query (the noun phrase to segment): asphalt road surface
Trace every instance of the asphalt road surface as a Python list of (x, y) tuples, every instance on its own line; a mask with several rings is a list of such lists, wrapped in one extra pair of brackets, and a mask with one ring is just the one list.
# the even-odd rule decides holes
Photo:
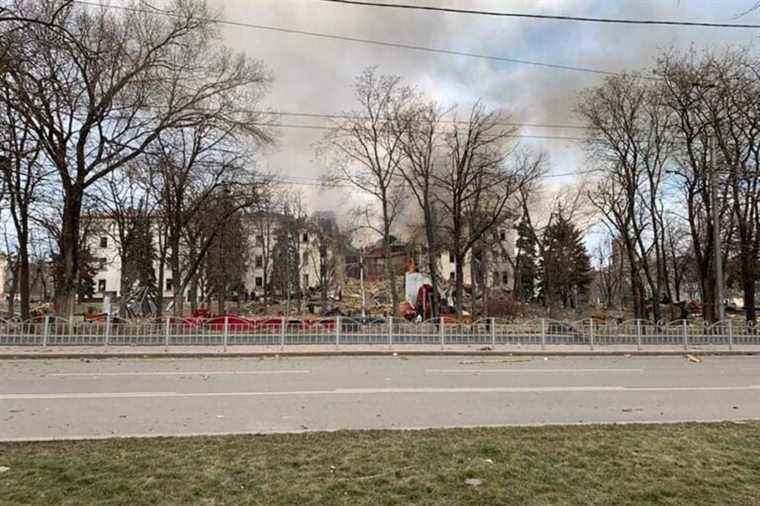
[(398, 357), (333, 357), (245, 359), (164, 359), (36, 360), (0, 361), (0, 440), (74, 438), (123, 436), (285, 432), (312, 430), (486, 426), (492, 425), (621, 422), (665, 422), (760, 419), (760, 357), (705, 357), (701, 363), (693, 363), (682, 357), (495, 358), (487, 357)]

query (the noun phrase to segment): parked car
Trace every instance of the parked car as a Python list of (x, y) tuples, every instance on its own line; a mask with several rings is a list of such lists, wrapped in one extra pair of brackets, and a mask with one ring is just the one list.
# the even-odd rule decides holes
[(228, 330), (234, 332), (255, 330), (256, 326), (254, 321), (235, 315), (228, 315), (226, 316), (216, 316), (206, 320), (205, 325), (208, 329), (216, 331), (224, 330), (226, 324)]

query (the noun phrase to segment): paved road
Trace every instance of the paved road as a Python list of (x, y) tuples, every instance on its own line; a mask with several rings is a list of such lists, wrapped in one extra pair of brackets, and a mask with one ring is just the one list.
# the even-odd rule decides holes
[(683, 357), (639, 357), (537, 358), (505, 357), (316, 357), (259, 359), (213, 358), (208, 359), (0, 360), (0, 440), (171, 434), (205, 434), (377, 428), (405, 428), (524, 424), (760, 419), (760, 357), (706, 357), (702, 363), (691, 363)]

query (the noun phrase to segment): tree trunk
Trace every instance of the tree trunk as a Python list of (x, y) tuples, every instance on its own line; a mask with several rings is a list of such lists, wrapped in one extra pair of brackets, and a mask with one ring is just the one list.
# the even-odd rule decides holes
[(181, 286), (181, 276), (180, 255), (179, 251), (180, 245), (179, 237), (177, 231), (172, 235), (171, 242), (171, 262), (173, 313), (176, 316), (182, 316), (183, 312), (183, 300)]
[(217, 295), (217, 310), (218, 314), (222, 315), (226, 314), (226, 309), (225, 305), (226, 299), (226, 287), (224, 281), (220, 281), (218, 286)]
[(19, 275), (19, 263), (17, 259), (15, 264), (13, 268), (13, 278), (9, 292), (8, 297), (8, 312), (13, 315), (15, 306), (15, 297), (17, 292)]
[(439, 259), (436, 237), (435, 223), (434, 218), (433, 211), (429, 209), (425, 209), (426, 218), (425, 229), (428, 252), (427, 257), (429, 275), (432, 289), (431, 306), (431, 318), (435, 318), (439, 316), (440, 312), (439, 302), (438, 273), (438, 257)]
[(191, 279), (189, 292), (190, 298), (190, 303), (191, 311), (194, 312), (198, 309), (198, 280), (196, 275)]
[(478, 254), (475, 250), (471, 250), (470, 261), (471, 287), (471, 314), (473, 321), (477, 319), (478, 311), (477, 298), (481, 291), (479, 281), (479, 272), (476, 266), (476, 262)]
[(390, 292), (392, 308), (391, 314), (395, 316), (399, 316), (399, 304), (395, 274), (393, 271), (391, 255), (392, 251), (391, 244), (390, 219), (388, 212), (387, 202), (383, 201), (383, 227), (384, 235), (383, 239), (384, 247), (384, 268)]
[(747, 255), (742, 255), (742, 264), (741, 268), (742, 276), (743, 300), (745, 311), (746, 321), (756, 321), (755, 298), (755, 263), (752, 258)]
[(127, 313), (127, 301), (131, 291), (131, 283), (124, 261), (124, 255), (121, 255), (120, 283), (119, 304), (119, 313), (121, 317), (126, 317)]
[(30, 316), (30, 270), (28, 244), (28, 237), (26, 233), (19, 236), (19, 253), (18, 280), (20, 296), (20, 304), (21, 320), (27, 320)]
[(79, 239), (82, 201), (82, 191), (77, 187), (65, 189), (60, 245), (60, 278), (55, 291), (55, 309), (57, 313), (67, 318), (73, 317), (77, 292), (79, 265)]
[(162, 317), (164, 308), (163, 307), (164, 299), (163, 295), (165, 283), (165, 254), (161, 254), (159, 260), (157, 286), (157, 317)]
[(464, 313), (463, 302), (464, 289), (463, 282), (463, 273), (464, 255), (457, 253), (455, 255), (455, 307), (457, 316), (461, 319)]
[(714, 272), (705, 273), (703, 270), (701, 278), (702, 302), (703, 319), (708, 322), (716, 322), (715, 305), (715, 286), (716, 282)]

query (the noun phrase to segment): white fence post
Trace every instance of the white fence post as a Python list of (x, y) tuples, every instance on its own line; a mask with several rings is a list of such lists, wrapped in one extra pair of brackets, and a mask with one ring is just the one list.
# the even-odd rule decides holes
[(590, 328), (589, 332), (590, 340), (590, 350), (593, 351), (594, 349), (594, 322), (593, 318), (590, 318)]
[(167, 353), (169, 349), (170, 335), (171, 321), (171, 317), (167, 317), (165, 325), (165, 350)]
[(391, 322), (389, 325), (388, 338), (388, 342), (389, 350), (391, 350), (393, 345), (393, 330), (392, 317), (389, 317), (389, 322)]
[(50, 317), (51, 316), (46, 314), (44, 318), (43, 335), (43, 347), (47, 347), (48, 339), (49, 335)]
[(733, 331), (732, 322), (733, 321), (729, 320), (727, 321), (728, 329), (729, 350), (730, 351), (734, 350), (733, 349)]
[(546, 345), (546, 321), (543, 317), (541, 320), (541, 350), (544, 350)]
[(228, 340), (229, 326), (229, 317), (225, 315), (224, 320), (223, 342), (223, 352), (227, 351)]
[(112, 322), (110, 313), (106, 313), (105, 333), (104, 338), (104, 349), (107, 350), (109, 345), (109, 340), (111, 329), (111, 324)]
[(341, 318), (340, 316), (336, 316), (335, 323), (335, 343), (336, 349), (339, 348), (340, 343), (341, 325)]
[(286, 320), (284, 316), (281, 318), (281, 322), (280, 343), (281, 351), (284, 351), (285, 344), (286, 324)]
[(688, 330), (687, 323), (684, 319), (684, 321), (682, 321), (682, 328), (683, 346), (685, 351), (688, 350)]
[(443, 317), (439, 317), (440, 339), (440, 345), (442, 350), (444, 349), (445, 343), (445, 321)]
[(641, 352), (642, 342), (642, 341), (641, 320), (637, 320), (637, 350)]
[(490, 318), (491, 338), (491, 343), (492, 349), (495, 349), (496, 341), (496, 319), (493, 317)]

